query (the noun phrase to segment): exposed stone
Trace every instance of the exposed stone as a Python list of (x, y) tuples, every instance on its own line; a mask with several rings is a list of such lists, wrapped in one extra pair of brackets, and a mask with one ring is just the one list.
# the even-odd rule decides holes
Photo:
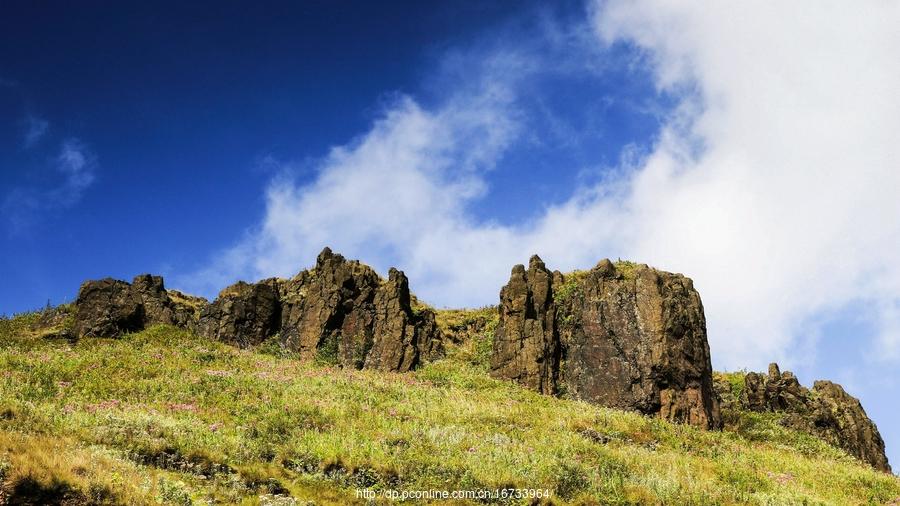
[(556, 324), (556, 309), (553, 299), (553, 276), (538, 256), (534, 255), (530, 259), (528, 271), (521, 264), (513, 267), (509, 283), (502, 288), (500, 295), (500, 322), (495, 332), (491, 362), (491, 374), (495, 377), (510, 379), (541, 393), (552, 394), (557, 393), (557, 379), (559, 371), (560, 342)]
[(130, 285), (126, 282), (109, 278), (99, 280), (82, 283), (76, 302), (75, 333), (80, 337), (116, 337), (129, 332), (140, 331), (144, 326), (144, 308), (140, 297), (133, 292)]
[(200, 316), (203, 310), (209, 303), (205, 298), (189, 295), (176, 290), (168, 290), (167, 292), (174, 311), (174, 325), (196, 332)]
[(741, 409), (759, 412), (771, 412), (780, 414), (782, 424), (791, 428), (803, 431), (816, 436), (882, 471), (891, 472), (884, 449), (884, 443), (874, 423), (869, 419), (858, 400), (847, 393), (841, 386), (829, 381), (816, 381), (811, 391), (801, 385), (794, 374), (788, 371), (781, 372), (779, 367), (774, 363), (769, 366), (769, 374), (747, 373), (744, 378), (744, 388), (737, 402), (731, 409)]
[(303, 271), (285, 284), (283, 299), (284, 308), (281, 324), (281, 340), (285, 347), (299, 353), (302, 358), (311, 359), (324, 357), (344, 366), (392, 371), (407, 371), (413, 369), (423, 360), (427, 360), (440, 353), (440, 335), (434, 322), (434, 314), (429, 310), (413, 312), (407, 277), (397, 269), (391, 269), (388, 280), (383, 280), (369, 267), (356, 261), (350, 261), (326, 248), (319, 254), (315, 269)]
[(216, 300), (201, 310), (198, 326), (199, 333), (209, 338), (243, 347), (259, 344), (279, 330), (281, 315), (281, 307), (279, 296), (278, 282), (274, 277), (254, 284), (239, 282), (222, 290)]
[[(139, 331), (150, 325), (157, 324), (176, 324), (190, 328), (199, 315), (199, 308), (206, 303), (205, 299), (185, 296), (177, 292), (170, 292), (165, 289), (162, 277), (148, 274), (143, 274), (135, 277), (131, 284), (110, 278), (82, 283), (75, 305), (75, 315), (74, 332), (79, 337), (89, 336), (96, 337), (116, 337), (125, 333)], [(170, 294), (178, 294), (178, 297), (170, 297)]]
[(155, 276), (148, 274), (143, 274), (135, 277), (131, 284), (131, 289), (135, 296), (140, 299), (143, 306), (144, 316), (144, 324), (174, 324), (174, 310), (164, 286), (163, 278), (160, 276)]
[(861, 460), (884, 472), (892, 472), (886, 456), (884, 442), (876, 426), (868, 417), (858, 399), (850, 395), (839, 385), (828, 381), (820, 380), (815, 382), (812, 390), (815, 395), (813, 425), (821, 436), (832, 443), (843, 448)]
[(391, 268), (388, 281), (381, 285), (376, 293), (374, 301), (373, 343), (364, 363), (365, 368), (393, 371), (407, 371), (413, 369), (421, 358), (429, 359), (438, 353), (440, 340), (433, 312), (426, 310), (417, 315), (411, 309), (407, 277), (402, 272)]
[(252, 284), (239, 282), (223, 290), (213, 303), (175, 291), (166, 291), (162, 277), (145, 274), (135, 277), (131, 284), (113, 279), (86, 282), (82, 285), (75, 307), (75, 331), (78, 336), (114, 337), (155, 324), (169, 324), (189, 329), (209, 338), (243, 347), (253, 346), (279, 334), (281, 344), (306, 359), (322, 359), (343, 366), (391, 371), (408, 371), (442, 353), (442, 342), (433, 311), (420, 306), (415, 311), (406, 275), (392, 268), (386, 281), (380, 278), (375, 271), (357, 261), (348, 261), (326, 247), (318, 257), (315, 268), (301, 272), (291, 280), (268, 279)]
[(513, 380), (543, 393), (563, 393), (567, 396), (607, 406), (654, 414), (666, 419), (711, 428), (720, 427), (721, 421), (712, 381), (712, 371), (702, 303), (690, 280), (680, 275), (660, 272), (643, 265), (628, 264), (621, 270), (608, 260), (601, 261), (591, 271), (574, 273), (568, 276), (551, 276), (539, 258), (533, 257), (527, 272), (522, 265), (514, 267), (509, 283), (501, 290), (500, 319), (495, 338), (492, 375)]

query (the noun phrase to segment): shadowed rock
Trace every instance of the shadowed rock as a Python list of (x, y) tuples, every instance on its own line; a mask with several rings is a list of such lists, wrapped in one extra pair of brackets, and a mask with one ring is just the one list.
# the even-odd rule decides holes
[(144, 310), (140, 297), (135, 295), (129, 283), (109, 278), (99, 280), (82, 283), (76, 301), (75, 332), (78, 337), (116, 337), (126, 333), (141, 330), (144, 326)]
[(690, 280), (680, 275), (657, 271), (646, 266), (629, 264), (621, 270), (608, 260), (604, 260), (591, 270), (565, 276), (549, 272), (539, 258), (533, 257), (528, 270), (521, 266), (514, 267), (509, 283), (501, 290), (500, 319), (495, 339), (492, 375), (513, 380), (543, 393), (563, 393), (567, 396), (607, 406), (654, 414), (666, 419), (709, 428), (720, 427), (721, 421), (712, 382), (712, 371), (702, 303)]
[(222, 290), (216, 300), (202, 310), (198, 325), (198, 332), (207, 337), (243, 347), (259, 344), (278, 330), (281, 316), (281, 307), (279, 299), (278, 281), (273, 278), (253, 284), (239, 282)]
[(162, 277), (145, 274), (135, 277), (132, 283), (109, 278), (83, 283), (75, 303), (75, 318), (74, 331), (77, 336), (108, 337), (116, 337), (125, 333), (139, 331), (150, 325), (157, 324), (178, 324), (185, 327), (191, 328), (198, 318), (200, 307), (206, 303), (205, 299), (185, 296), (177, 292), (170, 292), (165, 289)]

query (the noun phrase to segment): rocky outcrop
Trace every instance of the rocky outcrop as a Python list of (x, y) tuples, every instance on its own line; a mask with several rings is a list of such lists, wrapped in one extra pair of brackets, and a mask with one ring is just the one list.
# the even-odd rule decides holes
[(318, 256), (315, 268), (302, 271), (290, 280), (271, 278), (253, 284), (240, 282), (225, 288), (211, 304), (204, 299), (165, 289), (162, 277), (145, 274), (135, 277), (132, 283), (111, 279), (85, 282), (81, 288), (75, 306), (74, 330), (77, 336), (113, 337), (141, 330), (152, 324), (168, 324), (186, 328), (206, 337), (241, 347), (251, 347), (277, 336), (281, 345), (307, 359), (318, 359), (341, 366), (403, 372), (442, 354), (442, 339), (432, 310), (424, 308), (414, 309), (407, 277), (399, 270), (391, 269), (387, 280), (381, 279), (373, 269), (357, 261), (350, 261), (326, 248)]
[(500, 290), (500, 321), (494, 335), (494, 342), (491, 360), (491, 374), (496, 377), (511, 379), (529, 388), (545, 394), (556, 394), (559, 370), (560, 342), (556, 324), (556, 307), (553, 300), (552, 282), (553, 274), (547, 270), (542, 260), (536, 255), (531, 257), (528, 270), (522, 265), (514, 265), (509, 283)]
[[(880, 470), (890, 472), (883, 441), (875, 425), (867, 416), (859, 401), (844, 390), (840, 385), (827, 381), (816, 381), (811, 390), (802, 386), (790, 371), (781, 372), (777, 364), (772, 363), (767, 374), (751, 372), (745, 375), (743, 389), (737, 399), (730, 399), (729, 409), (776, 413), (781, 415), (781, 423), (785, 426), (812, 434), (837, 447)], [(724, 392), (730, 389), (724, 385), (719, 389)]]
[(134, 278), (132, 283), (109, 278), (83, 283), (75, 303), (75, 314), (74, 331), (77, 337), (116, 337), (125, 333), (139, 331), (150, 325), (157, 324), (176, 324), (190, 328), (196, 321), (199, 315), (199, 308), (205, 303), (205, 299), (185, 296), (176, 292), (170, 294), (164, 287), (163, 279), (159, 276), (143, 274)]
[(413, 311), (407, 278), (401, 271), (391, 269), (387, 280), (383, 280), (369, 267), (357, 261), (350, 261), (326, 248), (318, 256), (315, 268), (302, 272), (284, 284), (281, 338), (282, 345), (308, 359), (323, 357), (344, 366), (402, 372), (413, 369), (424, 360), (430, 359), (440, 354), (441, 340), (431, 310)]
[(797, 410), (805, 406), (807, 393), (798, 380), (790, 371), (782, 373), (777, 364), (773, 363), (769, 367), (768, 375), (752, 372), (745, 375), (745, 387), (741, 396), (741, 402), (745, 409), (758, 412), (769, 411)]
[(711, 364), (702, 305), (690, 279), (680, 275), (662, 272), (643, 265), (623, 264), (619, 267), (605, 259), (589, 271), (564, 275), (548, 271), (541, 260), (534, 256), (527, 271), (520, 265), (513, 268), (510, 281), (501, 291), (500, 322), (496, 331), (491, 373), (495, 377), (511, 379), (543, 393), (563, 393), (567, 396), (607, 406), (657, 415), (665, 419), (710, 428), (721, 426), (717, 399), (713, 389)]
[[(811, 425), (820, 436), (834, 445), (842, 448), (861, 460), (884, 472), (892, 472), (886, 456), (884, 442), (876, 426), (867, 416), (859, 400), (849, 394), (839, 385), (828, 381), (820, 380), (815, 382), (812, 389), (813, 395)], [(808, 421), (805, 426), (810, 429)]]
[(239, 282), (222, 290), (214, 302), (204, 307), (199, 318), (198, 331), (201, 335), (241, 347), (247, 347), (259, 344), (280, 330), (281, 308), (278, 281), (272, 278), (253, 284)]

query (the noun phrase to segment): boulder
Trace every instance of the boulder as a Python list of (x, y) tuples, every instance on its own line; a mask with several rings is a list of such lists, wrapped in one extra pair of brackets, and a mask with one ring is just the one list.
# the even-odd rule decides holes
[(80, 337), (117, 337), (126, 333), (138, 331), (144, 328), (144, 307), (140, 297), (133, 292), (129, 283), (110, 278), (93, 281), (87, 281), (81, 285), (75, 304), (75, 334)]
[(281, 317), (281, 306), (279, 296), (279, 280), (272, 278), (253, 284), (239, 282), (222, 290), (216, 300), (202, 309), (197, 327), (200, 334), (209, 338), (236, 345), (243, 348), (259, 344), (278, 331)]
[(711, 363), (702, 304), (691, 280), (680, 275), (662, 272), (643, 265), (625, 264), (620, 268), (608, 260), (601, 261), (592, 270), (565, 275), (549, 272), (535, 255), (526, 271), (522, 265), (514, 267), (509, 283), (501, 290), (500, 321), (495, 336), (492, 376), (514, 380), (542, 393), (554, 393), (606, 406), (636, 411), (707, 428), (718, 428), (721, 424), (718, 403), (713, 386)]
[(812, 434), (837, 447), (880, 470), (890, 473), (890, 469), (884, 448), (884, 443), (875, 424), (868, 417), (858, 400), (847, 393), (840, 385), (827, 381), (816, 381), (812, 390), (803, 387), (790, 371), (781, 372), (777, 364), (769, 365), (769, 374), (747, 373), (744, 378), (744, 388), (735, 408), (759, 412), (771, 412), (780, 414), (782, 425)]
[(177, 292), (170, 292), (165, 289), (162, 277), (148, 274), (142, 274), (135, 277), (131, 283), (110, 278), (82, 283), (75, 305), (75, 315), (74, 332), (79, 337), (117, 337), (125, 333), (139, 331), (150, 325), (157, 324), (176, 324), (190, 328), (199, 315), (199, 308), (206, 303), (205, 299), (185, 296)]

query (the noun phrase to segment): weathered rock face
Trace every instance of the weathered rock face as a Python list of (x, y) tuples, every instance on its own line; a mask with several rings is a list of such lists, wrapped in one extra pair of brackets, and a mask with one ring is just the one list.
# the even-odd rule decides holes
[(816, 381), (812, 390), (803, 387), (792, 373), (780, 371), (779, 367), (774, 363), (769, 366), (769, 374), (747, 373), (744, 378), (744, 387), (733, 408), (761, 412), (782, 413), (781, 423), (786, 426), (812, 434), (837, 447), (880, 470), (890, 472), (890, 468), (884, 449), (884, 443), (875, 425), (867, 416), (859, 401), (847, 393), (841, 386), (828, 381)]
[(812, 390), (815, 395), (812, 424), (820, 435), (833, 444), (844, 449), (861, 460), (884, 472), (892, 472), (885, 453), (884, 442), (876, 426), (867, 416), (858, 399), (848, 394), (840, 385), (827, 381), (820, 380), (815, 382)]
[(780, 411), (794, 409), (800, 409), (805, 406), (807, 393), (794, 375), (790, 371), (780, 372), (778, 365), (773, 363), (769, 367), (768, 376), (752, 372), (745, 375), (745, 387), (742, 393), (741, 401), (745, 409), (759, 412), (768, 411)]
[(207, 337), (242, 347), (254, 346), (278, 334), (282, 345), (308, 359), (319, 358), (343, 366), (405, 372), (442, 353), (442, 339), (432, 310), (413, 310), (407, 277), (397, 269), (391, 269), (388, 280), (381, 279), (374, 270), (356, 261), (349, 261), (325, 248), (319, 256), (315, 269), (303, 271), (290, 280), (272, 278), (253, 284), (239, 282), (223, 290), (214, 302), (165, 289), (162, 277), (145, 274), (138, 276), (131, 283), (110, 279), (84, 282), (75, 305), (75, 330), (78, 336), (116, 337), (124, 333), (138, 331), (152, 324), (169, 324), (186, 328)]
[(521, 266), (515, 266), (509, 283), (501, 291), (500, 320), (495, 337), (492, 373), (495, 377), (508, 378), (545, 393), (564, 393), (568, 396), (607, 406), (654, 414), (666, 419), (709, 428), (720, 427), (721, 421), (712, 381), (712, 370), (701, 301), (690, 280), (680, 275), (661, 272), (645, 266), (627, 265), (621, 270), (608, 260), (602, 261), (590, 271), (565, 276), (547, 271), (540, 259), (534, 256), (527, 271)]
[(496, 377), (510, 379), (544, 394), (555, 394), (557, 390), (557, 381), (559, 370), (560, 342), (556, 324), (556, 307), (553, 300), (553, 275), (536, 254), (530, 259), (528, 271), (521, 265), (514, 265), (509, 283), (502, 288), (500, 295), (500, 322), (495, 332), (491, 365), (491, 374)]
[(138, 331), (152, 324), (178, 324), (190, 328), (199, 315), (199, 309), (206, 301), (200, 298), (178, 295), (170, 298), (170, 293), (165, 289), (162, 277), (145, 274), (135, 277), (132, 283), (107, 278), (95, 281), (88, 281), (82, 284), (75, 305), (75, 321), (74, 328), (76, 336), (116, 337), (125, 333)]
[(436, 356), (440, 351), (440, 335), (434, 322), (434, 313), (428, 310), (413, 312), (407, 277), (401, 272), (391, 268), (388, 280), (383, 280), (370, 268), (356, 261), (349, 261), (327, 248), (318, 256), (316, 268), (302, 272), (284, 284), (281, 342), (285, 347), (298, 352), (302, 358), (310, 359), (324, 356), (344, 366), (392, 371), (407, 371), (413, 369), (422, 361)]
[(199, 317), (198, 332), (207, 337), (242, 347), (246, 347), (258, 344), (278, 331), (281, 317), (281, 307), (279, 297), (278, 281), (273, 278), (253, 284), (239, 282), (224, 289), (214, 302), (204, 307)]

